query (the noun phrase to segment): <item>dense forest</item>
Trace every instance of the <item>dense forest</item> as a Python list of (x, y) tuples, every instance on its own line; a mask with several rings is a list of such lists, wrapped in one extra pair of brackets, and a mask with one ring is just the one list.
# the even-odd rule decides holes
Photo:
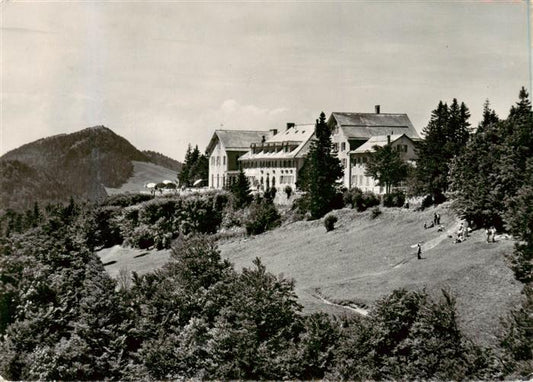
[[(450, 105), (440, 102), (424, 131), (426, 140), (419, 147), (419, 166), (410, 173), (411, 192), (425, 197), (423, 206), (450, 199), (458, 214), (478, 229), (494, 225), (513, 235), (517, 243), (508, 263), (524, 286), (523, 304), (504, 318), (498, 346), (483, 348), (464, 335), (458, 326), (454, 297), (444, 290), (439, 299), (419, 290), (397, 290), (376, 302), (368, 316), (335, 317), (324, 314), (303, 314), (295, 293), (293, 280), (270, 274), (258, 258), (251, 267), (238, 271), (219, 255), (216, 239), (221, 227), (238, 226), (253, 235), (278, 226), (282, 218), (273, 202), (276, 189), (252, 198), (244, 175), (229, 192), (213, 192), (184, 196), (118, 195), (96, 203), (72, 201), (66, 204), (33, 205), (23, 213), (8, 211), (0, 218), (0, 376), (12, 380), (176, 379), (181, 378), (218, 379), (326, 379), (345, 380), (435, 379), (442, 380), (528, 378), (533, 372), (533, 153), (533, 118), (528, 94), (523, 88), (507, 119), (501, 119), (485, 104), (483, 120), (474, 132), (468, 123), (468, 108), (454, 99)], [(306, 195), (295, 204), (290, 219), (321, 217), (333, 208), (348, 206), (361, 210), (378, 206), (381, 198), (355, 190), (334, 190), (337, 164), (326, 149), (331, 143), (328, 132), (322, 129), (320, 139), (314, 142), (312, 160), (306, 166)], [(141, 276), (110, 278), (94, 250), (117, 244), (143, 248), (172, 248), (171, 261), (163, 268)], [(320, 189), (317, 178), (329, 183), (326, 198), (310, 199)], [(397, 192), (391, 205), (403, 205), (403, 200)], [(323, 128), (321, 117), (316, 128)]]

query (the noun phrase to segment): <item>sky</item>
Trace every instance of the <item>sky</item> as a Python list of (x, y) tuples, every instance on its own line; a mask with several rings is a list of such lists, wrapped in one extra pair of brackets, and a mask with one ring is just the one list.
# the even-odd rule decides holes
[(204, 151), (215, 129), (265, 130), (284, 127), (287, 122), (313, 123), (321, 112), (372, 112), (378, 103), (384, 113), (407, 113), (417, 130), (421, 131), (440, 100), (450, 102), (454, 97), (466, 103), (472, 112), (471, 124), (477, 125), (486, 98), (501, 117), (506, 117), (522, 86), (529, 87), (528, 3), (524, 1), (421, 1), (267, 2), (178, 2), (26, 1), (4, 0), (0, 3), (0, 60), (1, 64), (0, 155), (21, 145), (51, 135), (74, 132), (90, 126), (105, 125), (140, 149), (157, 151), (182, 161), (189, 142)]

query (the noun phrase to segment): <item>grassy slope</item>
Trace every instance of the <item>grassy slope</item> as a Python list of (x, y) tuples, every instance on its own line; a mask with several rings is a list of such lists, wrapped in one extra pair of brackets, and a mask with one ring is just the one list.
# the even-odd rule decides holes
[(127, 192), (134, 192), (147, 191), (145, 185), (152, 182), (155, 183), (161, 182), (164, 180), (175, 180), (177, 175), (175, 171), (155, 164), (146, 162), (132, 161), (134, 168), (134, 174), (119, 188), (106, 188), (107, 193), (111, 195)]
[[(219, 245), (222, 255), (234, 263), (236, 268), (249, 267), (255, 257), (260, 257), (269, 271), (295, 279), (297, 293), (306, 312), (325, 311), (340, 314), (350, 314), (349, 310), (323, 302), (323, 297), (331, 302), (353, 302), (370, 307), (377, 299), (397, 288), (425, 288), (432, 293), (440, 293), (441, 288), (449, 288), (456, 297), (460, 324), (470, 335), (481, 343), (494, 342), (499, 326), (499, 318), (518, 303), (521, 288), (504, 262), (504, 254), (512, 250), (513, 242), (502, 239), (495, 243), (486, 243), (483, 232), (475, 231), (465, 243), (455, 244), (447, 236), (447, 232), (439, 232), (435, 229), (424, 230), (423, 221), (431, 221), (434, 211), (440, 211), (446, 230), (455, 230), (458, 225), (457, 219), (451, 215), (445, 206), (421, 212), (398, 209), (382, 209), (384, 214), (372, 220), (369, 212), (359, 213), (347, 209), (334, 212), (340, 218), (334, 231), (326, 233), (322, 220), (310, 222), (296, 222), (255, 237), (231, 239)], [(99, 252), (104, 262), (117, 261), (105, 267), (112, 275), (116, 275), (121, 266), (142, 273), (161, 266), (169, 257), (169, 252), (148, 252), (140, 251), (115, 248)], [(422, 260), (416, 260), (416, 250), (411, 245), (424, 240)]]
[[(313, 222), (297, 222), (255, 237), (226, 242), (220, 245), (223, 256), (229, 258), (237, 267), (250, 266), (254, 257), (260, 257), (270, 271), (294, 278), (296, 282), (296, 291), (306, 311), (335, 310), (339, 309), (323, 303), (321, 296), (332, 302), (344, 302), (349, 301), (368, 306), (384, 295), (399, 287), (411, 288), (425, 288), (431, 293), (440, 293), (440, 288), (448, 288), (456, 296), (460, 323), (465, 330), (482, 343), (493, 342), (499, 326), (499, 318), (516, 305), (520, 295), (520, 285), (514, 281), (512, 273), (504, 263), (504, 253), (512, 251), (513, 242), (502, 239), (496, 243), (486, 244), (483, 231), (474, 232), (465, 243), (454, 244), (445, 232), (423, 228), (424, 221), (431, 221), (435, 210), (441, 211), (442, 222), (450, 232), (458, 227), (458, 223), (445, 206), (421, 212), (398, 209), (382, 209), (384, 213), (376, 219), (371, 219), (369, 212), (357, 213), (351, 210), (336, 211), (339, 221), (334, 231), (326, 233), (322, 220)], [(411, 245), (424, 240), (422, 260), (416, 260), (416, 250)]]

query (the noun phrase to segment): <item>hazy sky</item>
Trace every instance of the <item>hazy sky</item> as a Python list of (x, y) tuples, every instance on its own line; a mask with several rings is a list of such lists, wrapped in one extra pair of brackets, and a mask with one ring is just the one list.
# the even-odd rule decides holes
[(478, 123), (484, 101), (487, 97), (500, 116), (506, 116), (521, 87), (529, 84), (527, 5), (526, 1), (434, 1), (414, 1), (297, 2), (216, 3), (202, 2), (30, 2), (5, 1), (1, 3), (1, 77), (0, 154), (45, 136), (76, 131), (93, 125), (105, 125), (141, 149), (155, 150), (182, 161), (188, 143), (197, 144), (203, 152), (214, 129), (259, 129), (280, 128), (288, 121), (303, 123), (313, 122), (322, 111), (372, 112), (375, 104), (380, 104), (382, 112), (407, 113), (418, 130), (422, 129), (439, 100), (451, 101), (454, 96), (471, 108), (473, 125)]

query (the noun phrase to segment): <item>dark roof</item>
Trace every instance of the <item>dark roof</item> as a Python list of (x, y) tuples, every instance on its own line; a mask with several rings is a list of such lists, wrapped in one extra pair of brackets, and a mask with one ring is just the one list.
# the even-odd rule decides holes
[(263, 137), (268, 138), (270, 133), (269, 131), (243, 130), (216, 130), (207, 148), (207, 152), (210, 153), (216, 143), (217, 139), (221, 141), (226, 149), (227, 150), (234, 150), (245, 151), (249, 150), (251, 143), (261, 142)]
[(342, 129), (347, 138), (368, 138), (372, 136), (391, 134), (389, 135), (404, 134), (415, 140), (421, 139), (419, 135), (406, 114), (377, 113), (367, 113), (333, 112), (328, 121), (329, 126), (336, 124)]

